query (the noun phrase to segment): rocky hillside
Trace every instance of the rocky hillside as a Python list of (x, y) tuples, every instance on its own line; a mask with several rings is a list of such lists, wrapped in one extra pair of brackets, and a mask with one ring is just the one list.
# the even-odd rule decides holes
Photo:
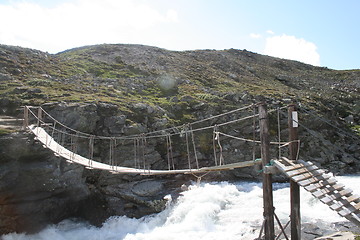
[[(310, 160), (336, 173), (354, 173), (360, 170), (360, 143), (358, 134), (360, 130), (360, 70), (338, 71), (287, 60), (265, 56), (244, 50), (206, 50), (177, 52), (153, 47), (138, 45), (101, 45), (78, 48), (53, 55), (36, 50), (0, 45), (0, 113), (5, 120), (11, 116), (21, 118), (21, 105), (41, 105), (57, 119), (75, 129), (96, 135), (119, 136), (148, 132), (198, 120), (257, 102), (262, 98), (272, 106), (283, 106), (294, 100), (301, 106), (300, 119), (303, 126), (299, 130), (301, 145), (301, 159)], [(10, 128), (0, 123), (0, 228), (0, 233), (15, 231), (34, 231), (49, 223), (56, 222), (69, 217), (80, 217), (98, 225), (110, 215), (126, 215), (136, 217), (159, 211), (165, 203), (161, 198), (170, 192), (177, 193), (179, 186), (192, 178), (188, 176), (154, 177), (115, 175), (68, 164), (41, 147), (28, 133), (19, 131), (20, 126)], [(259, 172), (251, 169), (209, 174), (207, 180), (250, 178), (259, 178)], [(166, 162), (165, 143), (153, 141), (148, 144), (146, 154), (156, 166), (161, 165), (161, 161)], [(229, 141), (224, 141), (224, 151), (227, 161), (234, 162), (240, 157), (251, 157), (251, 152), (233, 151), (250, 146)], [(205, 162), (213, 157), (208, 141), (202, 136), (198, 136), (199, 161)], [(271, 135), (276, 140), (277, 133), (276, 116), (271, 116)], [(248, 125), (235, 130), (251, 135)], [(180, 150), (175, 153), (179, 162), (184, 156)], [(97, 149), (99, 157), (106, 154), (106, 150)], [(130, 156), (131, 147), (122, 150)], [(94, 209), (90, 214), (88, 208)]]
[(8, 46), (0, 46), (0, 75), (1, 87), (0, 92), (2, 109), (9, 108), (9, 102), (18, 105), (25, 104), (36, 105), (44, 103), (65, 101), (72, 102), (112, 103), (127, 111), (132, 112), (132, 105), (139, 102), (151, 105), (156, 105), (171, 111), (175, 104), (185, 110), (171, 120), (183, 120), (194, 117), (191, 111), (186, 111), (186, 106), (202, 103), (220, 105), (231, 107), (241, 104), (243, 100), (251, 101), (260, 95), (273, 99), (293, 98), (300, 101), (304, 104), (313, 105), (324, 110), (338, 109), (339, 116), (357, 115), (359, 107), (360, 70), (346, 71), (337, 71), (296, 62), (261, 55), (244, 50), (231, 49), (220, 51), (210, 50), (175, 52), (153, 47), (137, 45), (98, 45), (69, 50), (55, 55), (34, 50)]

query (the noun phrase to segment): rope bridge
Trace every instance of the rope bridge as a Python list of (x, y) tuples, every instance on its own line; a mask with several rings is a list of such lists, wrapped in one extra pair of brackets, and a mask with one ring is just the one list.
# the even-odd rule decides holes
[[(281, 142), (281, 113), (282, 107), (267, 111), (270, 113), (277, 113), (273, 119), (277, 119), (277, 140), (269, 143), (277, 146), (278, 154), (276, 160), (272, 160), (265, 164), (257, 158), (264, 140), (258, 133), (262, 119), (256, 111), (257, 104), (244, 107), (183, 125), (141, 134), (128, 136), (99, 136), (86, 133), (73, 129), (58, 121), (41, 107), (24, 106), (24, 128), (29, 129), (42, 144), (56, 155), (65, 159), (69, 162), (79, 164), (91, 169), (98, 169), (108, 171), (114, 174), (132, 174), (149, 175), (172, 174), (192, 174), (199, 179), (211, 171), (229, 170), (263, 164), (261, 171), (264, 175), (271, 175), (275, 168), (284, 174), (343, 217), (360, 226), (360, 196), (353, 194), (351, 190), (340, 184), (332, 177), (311, 163), (298, 160), (300, 140), (294, 140), (287, 142)], [(223, 143), (224, 138), (230, 141), (242, 142), (252, 152), (243, 157), (247, 161), (228, 162), (225, 152), (230, 147)], [(165, 154), (161, 157), (164, 162), (160, 163), (152, 160), (148, 151), (149, 146), (161, 142), (165, 147)], [(282, 149), (286, 146), (293, 146), (297, 146), (297, 150), (289, 153), (292, 161), (282, 156)], [(201, 161), (199, 148), (201, 144), (208, 152), (212, 150), (211, 156), (205, 161)], [(293, 124), (301, 125), (296, 118), (290, 118)], [(121, 160), (124, 156), (129, 159)], [(131, 159), (126, 155), (130, 155), (131, 148)], [(223, 133), (224, 129), (229, 133)], [(241, 129), (238, 127), (241, 122)]]
[[(256, 157), (259, 151), (258, 146), (260, 141), (256, 139), (257, 121), (256, 105), (250, 105), (245, 107), (183, 125), (141, 134), (128, 136), (98, 136), (86, 133), (73, 129), (58, 121), (41, 107), (24, 106), (24, 127), (30, 129), (36, 139), (42, 143), (44, 147), (50, 149), (55, 155), (63, 158), (72, 163), (76, 163), (91, 169), (105, 170), (115, 174), (125, 173), (147, 175), (170, 174), (192, 174), (203, 173), (247, 167), (262, 164)], [(225, 163), (223, 138), (245, 142), (252, 145), (252, 160)], [(164, 142), (166, 154), (165, 158), (167, 169), (151, 169), (161, 164), (152, 162), (147, 151), (148, 146), (155, 141), (160, 141)], [(245, 123), (249, 129), (251, 139), (220, 132), (226, 126), (231, 132), (239, 134), (234, 125), (240, 122)], [(212, 154), (213, 162), (207, 160), (208, 166), (202, 166), (199, 157), (199, 144), (209, 152), (212, 147)], [(121, 160), (121, 164), (132, 162), (132, 166), (119, 166), (120, 159), (124, 155), (129, 155), (129, 145), (132, 149), (132, 159)], [(288, 142), (272, 142), (272, 144), (286, 146)], [(127, 146), (127, 150), (122, 152), (118, 150), (123, 146)], [(107, 154), (99, 154), (100, 149), (109, 149), (102, 151)], [(179, 152), (183, 152), (182, 156), (174, 156), (175, 154), (179, 155)], [(202, 133), (202, 137), (194, 135)], [(175, 158), (182, 160), (176, 162)]]

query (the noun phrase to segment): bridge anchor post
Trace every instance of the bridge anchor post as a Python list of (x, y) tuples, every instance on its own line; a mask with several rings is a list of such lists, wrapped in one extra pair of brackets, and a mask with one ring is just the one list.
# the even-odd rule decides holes
[(38, 121), (37, 122), (37, 126), (40, 127), (42, 122), (43, 117), (42, 114), (43, 116), (42, 109), (41, 107), (38, 107), (37, 117)]
[[(301, 240), (301, 226), (300, 203), (300, 188), (298, 184), (294, 181), (290, 179), (290, 198), (291, 212), (290, 216), (291, 224), (291, 239), (296, 240)], [(298, 131), (297, 133), (298, 122), (297, 113), (295, 104), (291, 104), (288, 108), (288, 117), (289, 139), (289, 160), (298, 160), (298, 147), (299, 149), (298, 142)]]
[(28, 106), (24, 106), (24, 110), (23, 123), (23, 130), (26, 130), (29, 125), (29, 111)]
[[(263, 197), (264, 213), (265, 225), (264, 223), (265, 240), (271, 240), (275, 239), (274, 222), (274, 212), (273, 199), (272, 178), (272, 174), (263, 172)], [(261, 151), (262, 165), (263, 169), (270, 165), (270, 157), (269, 148), (270, 144), (269, 131), (269, 127), (267, 111), (266, 104), (262, 102), (259, 106), (259, 119), (260, 131)]]

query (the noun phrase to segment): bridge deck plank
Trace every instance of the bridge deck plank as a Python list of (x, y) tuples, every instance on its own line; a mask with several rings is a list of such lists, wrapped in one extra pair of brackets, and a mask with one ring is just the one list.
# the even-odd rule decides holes
[(304, 173), (303, 174), (291, 177), (291, 179), (292, 179), (296, 182), (298, 182), (309, 178), (321, 176), (321, 175), (326, 172), (322, 170), (315, 170), (317, 171)]
[(323, 181), (331, 178), (331, 176), (326, 174), (325, 174), (315, 177), (307, 179), (297, 182), (299, 185), (303, 187), (307, 186), (311, 184), (318, 183), (321, 181)]
[(286, 171), (286, 175), (291, 178), (291, 177), (305, 173), (310, 172), (312, 172), (318, 170), (318, 167), (314, 165), (312, 166), (306, 167), (298, 169), (288, 171), (287, 173)]
[(305, 189), (306, 190), (312, 193), (312, 192), (316, 192), (314, 191), (325, 189), (330, 185), (337, 183), (337, 180), (334, 178), (330, 178), (324, 181), (320, 181), (319, 183), (312, 184), (308, 186), (304, 187)]
[(342, 210), (338, 212), (340, 216), (341, 215), (343, 217), (347, 216), (353, 213), (356, 214), (360, 213), (359, 212), (359, 209), (358, 209), (351, 205), (347, 206), (345, 206)]
[(356, 194), (352, 195), (347, 198), (347, 201), (352, 202), (359, 203), (360, 201), (360, 196)]

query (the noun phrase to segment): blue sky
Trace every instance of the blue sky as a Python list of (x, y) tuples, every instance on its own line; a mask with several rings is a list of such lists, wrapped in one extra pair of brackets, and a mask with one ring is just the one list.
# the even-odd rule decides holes
[(53, 53), (80, 46), (107, 43), (134, 43), (155, 46), (172, 50), (217, 49), (245, 49), (262, 54), (301, 61), (309, 64), (337, 69), (360, 69), (360, 49), (358, 45), (360, 41), (360, 0), (304, 0), (300, 1), (288, 0), (142, 0), (0, 0), (0, 44), (23, 46)]

